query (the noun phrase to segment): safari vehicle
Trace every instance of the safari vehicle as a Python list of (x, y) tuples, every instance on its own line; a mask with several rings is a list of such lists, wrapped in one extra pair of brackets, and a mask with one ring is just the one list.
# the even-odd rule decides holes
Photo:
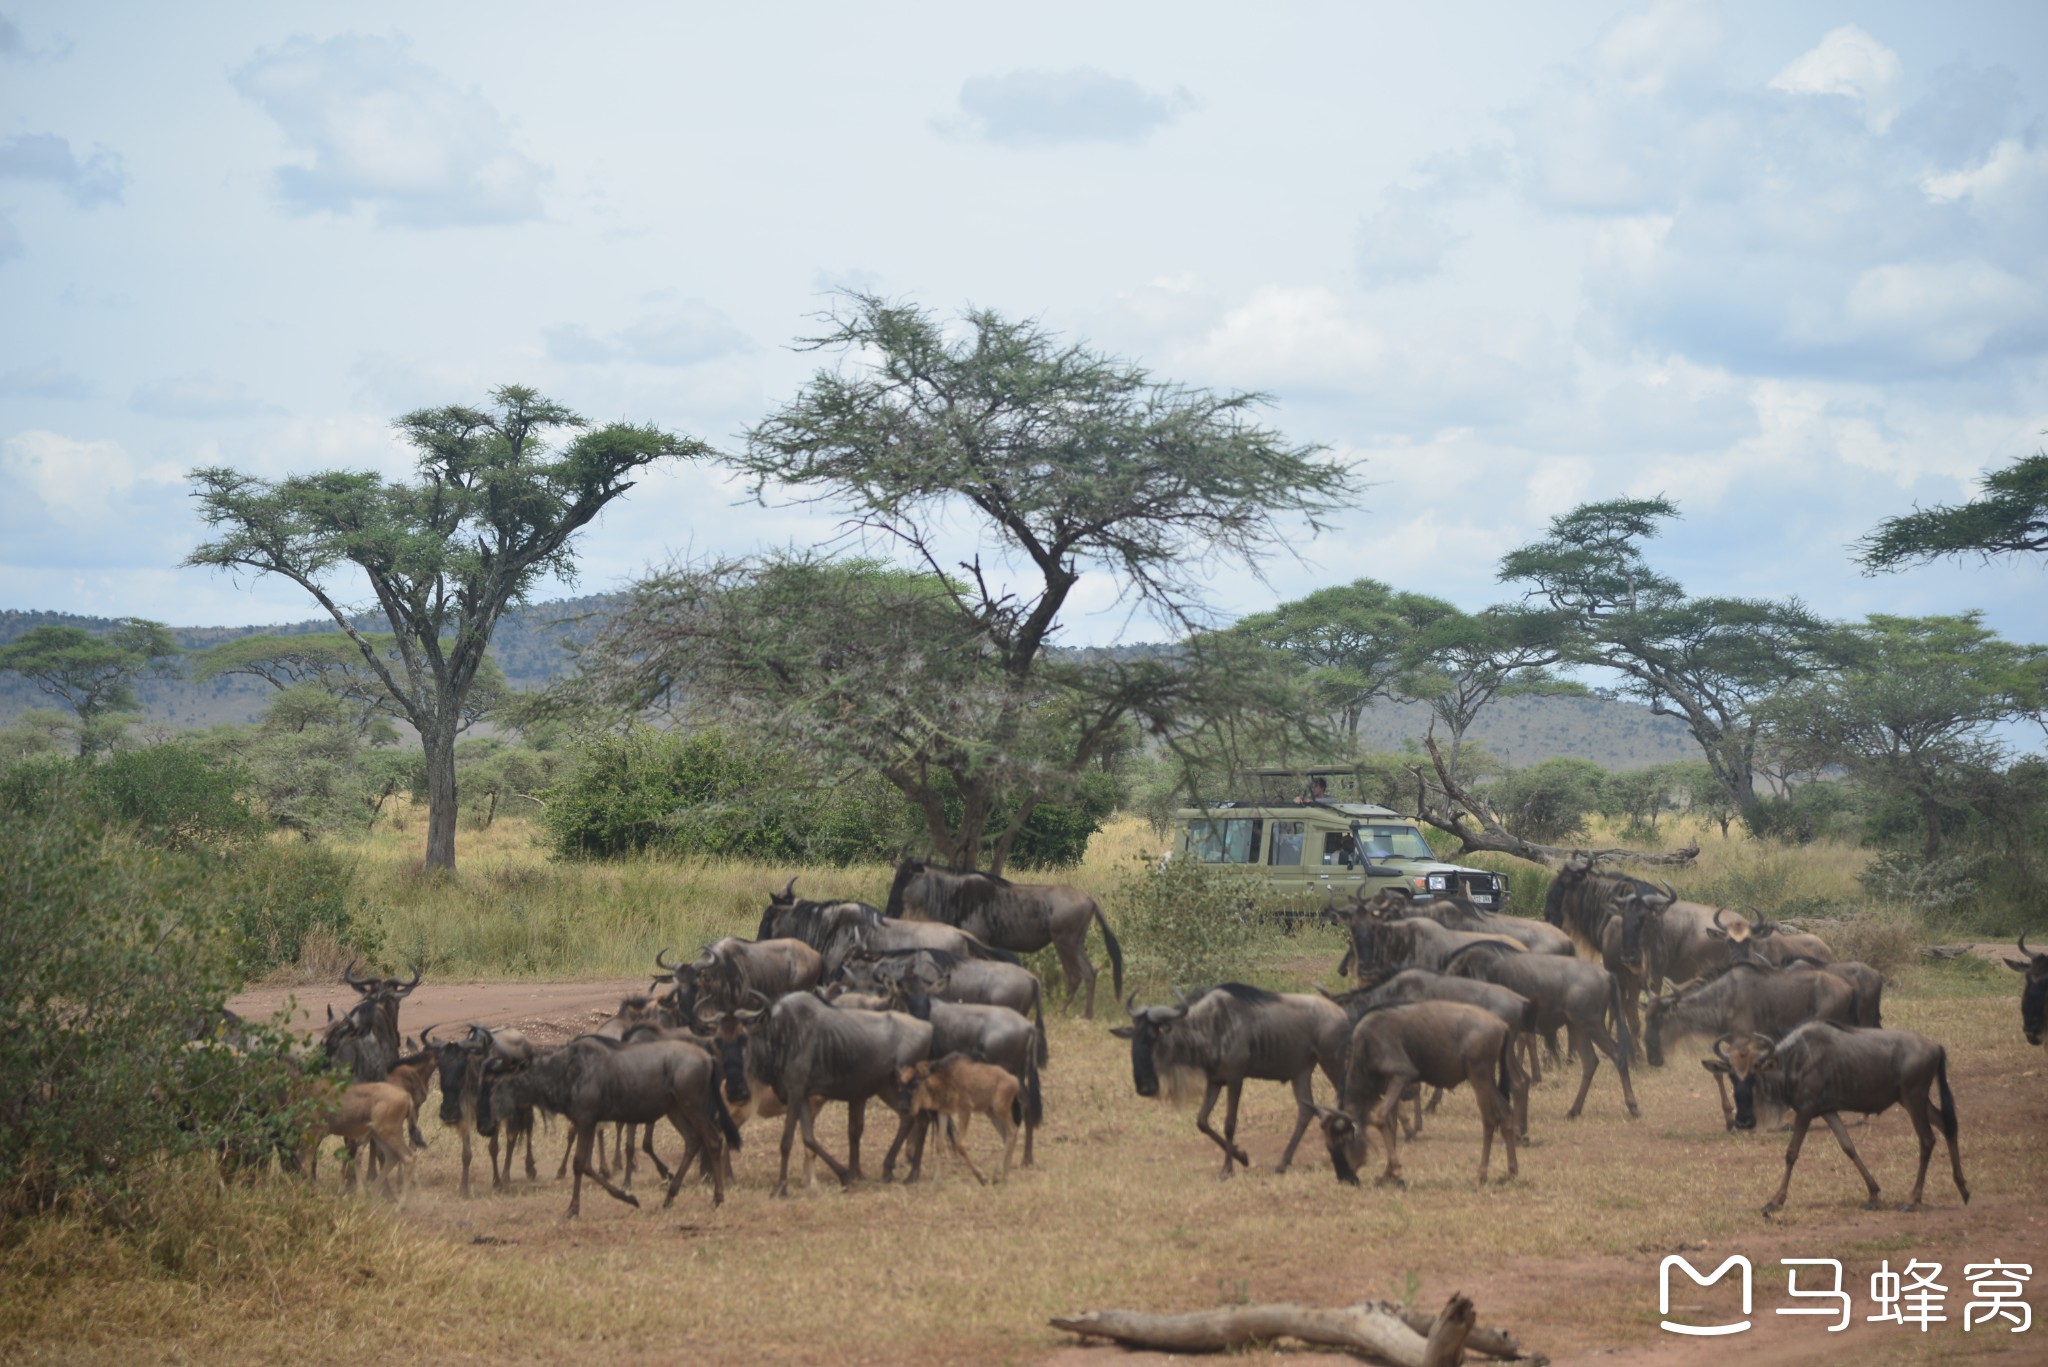
[(1269, 888), (1281, 892), (1330, 892), (1342, 900), (1396, 887), (1417, 896), (1462, 894), (1484, 909), (1505, 910), (1509, 886), (1504, 875), (1442, 862), (1431, 850), (1414, 820), (1386, 807), (1363, 801), (1357, 771), (1339, 767), (1243, 770), (1231, 780), (1232, 794), (1176, 811), (1171, 857), (1259, 870)]

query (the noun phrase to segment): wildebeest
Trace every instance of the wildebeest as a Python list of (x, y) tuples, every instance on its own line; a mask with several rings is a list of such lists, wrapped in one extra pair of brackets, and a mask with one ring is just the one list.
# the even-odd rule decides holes
[(2030, 1045), (2040, 1045), (2048, 1028), (2048, 952), (2028, 951), (2023, 931), (2018, 939), (2017, 946), (2024, 958), (2020, 960), (2005, 959), (2007, 966), (2026, 975), (2021, 998), (2021, 1013), (2024, 1035)]
[[(1016, 1127), (1025, 1119), (1017, 1079), (1006, 1069), (950, 1053), (936, 1060), (919, 1062), (903, 1070), (899, 1080), (910, 1093), (910, 1112), (914, 1118), (945, 1117), (950, 1146), (980, 1184), (988, 1183), (962, 1145), (972, 1115), (987, 1115), (1003, 1142), (1003, 1158), (997, 1181), (1006, 1180), (1016, 1139)], [(919, 1180), (924, 1135), (922, 1130), (913, 1148), (907, 1183)]]
[[(778, 999), (752, 1033), (748, 1046), (748, 1073), (766, 1083), (786, 1108), (781, 1146), (781, 1167), (773, 1195), (786, 1196), (790, 1154), (799, 1128), (807, 1151), (821, 1157), (845, 1188), (859, 1174), (857, 1116), (870, 1098), (878, 1097), (898, 1113), (899, 1125), (883, 1165), (886, 1180), (911, 1126), (907, 1096), (901, 1092), (900, 1070), (929, 1057), (933, 1026), (903, 1014), (842, 1011), (805, 992)], [(815, 1110), (819, 1099), (845, 1101), (856, 1109), (849, 1121), (850, 1163), (843, 1166), (816, 1141)]]
[(1383, 892), (1364, 902), (1355, 900), (1331, 913), (1349, 928), (1352, 946), (1345, 963), (1361, 978), (1376, 971), (1413, 966), (1439, 970), (1453, 953), (1475, 943), (1494, 943), (1511, 952), (1527, 952), (1518, 940), (1488, 932), (1452, 931), (1431, 917), (1414, 914), (1406, 897)]
[(416, 966), (411, 981), (401, 980), (395, 976), (359, 978), (354, 973), (354, 960), (344, 971), (343, 981), (357, 992), (361, 1000), (375, 1004), (377, 1012), (376, 1036), (389, 1055), (385, 1067), (396, 1060), (400, 1051), (399, 1011), (401, 1003), (419, 984), (422, 975)]
[[(482, 1073), (493, 1061), (519, 1068), (532, 1060), (536, 1051), (521, 1031), (507, 1027), (493, 1029), (472, 1022), (462, 1045), (471, 1062), (465, 1073), (464, 1087), (477, 1094), (469, 1104), (475, 1132), (486, 1137), (494, 1190), (510, 1186), (514, 1156), (524, 1146), (526, 1175), (529, 1181), (538, 1180), (532, 1143), (535, 1116), (532, 1106), (504, 1105), (502, 1115), (480, 1106)], [(443, 1078), (444, 1099), (448, 1088)], [(443, 1120), (448, 1123), (444, 1105)], [(501, 1140), (503, 1161), (500, 1167)]]
[(798, 938), (822, 954), (834, 929), (843, 919), (836, 909), (847, 908), (853, 917), (878, 926), (882, 919), (881, 910), (869, 904), (850, 899), (822, 900), (798, 899), (795, 894), (796, 877), (791, 877), (783, 891), (771, 895), (758, 927), (755, 939)]
[(1044, 1024), (1042, 987), (1035, 974), (1020, 965), (965, 959), (940, 951), (916, 950), (857, 957), (846, 966), (845, 981), (862, 990), (886, 989), (908, 978), (916, 978), (934, 1000), (1005, 1007), (1036, 1020), (1038, 1063), (1048, 1062), (1048, 1043)]
[(355, 1162), (360, 1149), (367, 1143), (371, 1151), (371, 1161), (382, 1170), (385, 1195), (392, 1195), (392, 1173), (397, 1173), (399, 1195), (409, 1188), (413, 1161), (407, 1134), (407, 1122), (413, 1108), (413, 1098), (403, 1087), (386, 1082), (359, 1082), (348, 1085), (307, 1135), (301, 1165), (306, 1177), (316, 1180), (319, 1139), (338, 1136), (345, 1142), (348, 1158), (345, 1184), (352, 1190), (356, 1182)]
[(860, 904), (842, 903), (825, 909), (820, 915), (818, 933), (821, 937), (825, 980), (836, 978), (849, 960), (861, 953), (880, 955), (895, 951), (927, 949), (949, 953), (965, 959), (990, 960), (1018, 965), (1017, 955), (989, 945), (967, 932), (940, 923), (872, 917)]
[(479, 1106), (496, 1111), (495, 1093), (509, 1088), (514, 1104), (537, 1105), (566, 1117), (575, 1133), (575, 1179), (567, 1216), (579, 1215), (582, 1179), (589, 1177), (616, 1199), (637, 1207), (639, 1200), (590, 1166), (590, 1152), (599, 1125), (606, 1123), (652, 1124), (666, 1118), (684, 1139), (686, 1153), (671, 1177), (664, 1206), (671, 1204), (694, 1158), (702, 1154), (713, 1180), (714, 1206), (723, 1202), (725, 1178), (723, 1146), (739, 1147), (740, 1135), (716, 1086), (716, 1069), (711, 1056), (695, 1044), (663, 1040), (626, 1044), (603, 1036), (583, 1035), (515, 1070), (486, 1070), (479, 1093)]
[(328, 1023), (322, 1034), (322, 1052), (332, 1065), (347, 1068), (356, 1081), (382, 1081), (398, 1057), (395, 1045), (387, 1046), (381, 1034), (379, 1009), (375, 1000), (363, 999), (337, 1019), (330, 1006), (327, 1011)]
[(1858, 1016), (1857, 991), (1849, 981), (1822, 968), (1799, 967), (1779, 969), (1746, 962), (1729, 966), (1711, 977), (1687, 983), (1674, 992), (1651, 999), (1646, 1020), (1646, 1057), (1652, 1066), (1663, 1066), (1665, 1049), (1681, 1035), (1762, 1034), (1775, 1039), (1809, 1020), (1831, 1020), (1853, 1026)]
[[(1913, 1211), (1920, 1204), (1934, 1145), (1930, 1108), (1939, 1120), (1950, 1158), (1955, 1185), (1966, 1205), (1970, 1196), (1960, 1162), (1956, 1106), (1947, 1080), (1945, 1048), (1926, 1037), (1909, 1031), (1860, 1029), (1829, 1021), (1812, 1021), (1793, 1030), (1775, 1044), (1767, 1036), (1750, 1034), (1737, 1049), (1716, 1048), (1717, 1059), (1706, 1066), (1734, 1084), (1737, 1128), (1754, 1128), (1756, 1099), (1760, 1096), (1767, 1108), (1792, 1111), (1794, 1119), (1781, 1187), (1762, 1209), (1767, 1216), (1785, 1205), (1792, 1173), (1812, 1120), (1823, 1118), (1867, 1185), (1866, 1209), (1877, 1209), (1880, 1186), (1857, 1152), (1839, 1115), (1846, 1111), (1874, 1116), (1897, 1103), (1905, 1108), (1920, 1144), (1915, 1186), (1902, 1210)], [(1930, 1106), (1930, 1085), (1939, 1089), (1939, 1104)]]
[[(820, 985), (823, 969), (823, 955), (799, 938), (789, 937), (752, 941), (727, 936), (708, 945), (690, 967), (697, 993), (716, 1007), (736, 1007), (751, 990), (771, 1001), (793, 991), (805, 991)], [(684, 965), (667, 963), (665, 949), (657, 954), (657, 965), (674, 974), (679, 993), (687, 988), (682, 973)]]
[(893, 918), (913, 917), (955, 926), (991, 946), (1015, 953), (1030, 953), (1053, 945), (1069, 987), (1062, 1010), (1070, 1010), (1077, 991), (1085, 984), (1084, 1018), (1093, 1019), (1097, 971), (1084, 949), (1091, 922), (1100, 926), (1112, 967), (1114, 990), (1120, 999), (1123, 967), (1120, 945), (1093, 895), (1068, 885), (1015, 883), (993, 874), (951, 868), (907, 857), (898, 863), (884, 914)]
[(1583, 851), (1574, 851), (1554, 876), (1546, 895), (1544, 918), (1548, 924), (1563, 930), (1616, 980), (1632, 1037), (1641, 1037), (1641, 1022), (1636, 1002), (1642, 986), (1639, 940), (1641, 917), (1648, 906), (1666, 901), (1666, 894), (1643, 880), (1620, 876), (1595, 874), (1593, 857)]
[(1368, 1009), (1352, 1029), (1337, 1108), (1320, 1113), (1327, 1147), (1339, 1181), (1356, 1186), (1365, 1148), (1365, 1127), (1377, 1127), (1387, 1152), (1387, 1167), (1375, 1184), (1400, 1183), (1394, 1114), (1404, 1089), (1419, 1083), (1448, 1089), (1469, 1081), (1479, 1106), (1484, 1133), (1478, 1181), (1485, 1183), (1496, 1130), (1506, 1143), (1509, 1179), (1518, 1175), (1515, 1124), (1508, 1098), (1511, 1093), (1511, 1028), (1489, 1010), (1453, 1001), (1425, 1001)]
[(1618, 1074), (1628, 1115), (1635, 1118), (1641, 1114), (1633, 1092), (1630, 1064), (1634, 1049), (1618, 979), (1597, 965), (1576, 957), (1506, 953), (1484, 943), (1466, 947), (1445, 963), (1445, 971), (1476, 978), (1508, 988), (1536, 1004), (1538, 1029), (1548, 1037), (1562, 1027), (1567, 1035), (1569, 1050), (1581, 1059), (1581, 1084), (1565, 1118), (1576, 1119), (1581, 1113), (1599, 1065), (1599, 1054), (1606, 1054)]
[(1543, 921), (1507, 915), (1485, 909), (1461, 895), (1438, 895), (1432, 900), (1412, 900), (1410, 914), (1427, 917), (1454, 931), (1498, 935), (1517, 940), (1527, 952), (1570, 956), (1576, 951), (1568, 933)]
[[(1370, 1009), (1429, 1000), (1457, 1001), (1493, 1012), (1509, 1028), (1513, 1037), (1533, 1046), (1540, 1019), (1537, 1003), (1508, 988), (1476, 978), (1446, 975), (1429, 969), (1409, 968), (1375, 977), (1359, 988), (1339, 994), (1325, 994), (1343, 1009), (1354, 1024)], [(1516, 1055), (1511, 1055), (1511, 1088), (1518, 1139), (1527, 1140), (1527, 1102), (1529, 1078)], [(1419, 1117), (1407, 1136), (1412, 1139), (1421, 1129)], [(1433, 1111), (1443, 1091), (1439, 1089), (1430, 1104)]]
[(1800, 955), (1786, 957), (1774, 966), (1781, 968), (1811, 967), (1847, 981), (1855, 991), (1854, 1018), (1850, 1023), (1862, 1028), (1882, 1028), (1882, 1000), (1884, 983), (1882, 974), (1872, 966), (1855, 960), (1816, 960)]
[[(1111, 1032), (1131, 1041), (1134, 1087), (1141, 1097), (1157, 1096), (1163, 1073), (1171, 1091), (1179, 1092), (1182, 1079), (1199, 1075), (1205, 1090), (1196, 1118), (1197, 1129), (1224, 1150), (1220, 1179), (1231, 1177), (1233, 1162), (1249, 1167), (1250, 1159), (1234, 1140), (1240, 1097), (1245, 1080), (1281, 1081), (1291, 1084), (1297, 1104), (1297, 1122), (1275, 1171), (1284, 1172), (1291, 1163), (1304, 1132), (1317, 1113), (1312, 1090), (1312, 1076), (1318, 1068), (1338, 1088), (1351, 1023), (1342, 1009), (1321, 995), (1279, 994), (1239, 983), (1222, 983), (1174, 1006), (1135, 1007), (1135, 993), (1124, 1003), (1133, 1023)], [(1228, 1092), (1223, 1134), (1211, 1128), (1210, 1116), (1220, 1092)]]
[(956, 1053), (972, 1060), (1005, 1068), (1018, 1079), (1024, 1100), (1021, 1115), (1025, 1140), (1024, 1166), (1034, 1165), (1034, 1131), (1043, 1123), (1043, 1099), (1038, 1067), (1043, 1040), (1027, 1018), (1005, 1006), (937, 1001), (927, 993), (923, 980), (912, 975), (896, 979), (889, 987), (888, 1005), (933, 1025), (930, 1057), (937, 1058)]
[(461, 1145), (460, 1197), (467, 1198), (471, 1193), (472, 1133), (484, 1134), (488, 1140), (494, 1189), (510, 1180), (511, 1140), (522, 1133), (528, 1142), (527, 1166), (529, 1179), (535, 1175), (531, 1150), (531, 1109), (512, 1115), (505, 1156), (505, 1170), (501, 1179), (498, 1164), (498, 1123), (478, 1108), (483, 1063), (493, 1057), (524, 1064), (534, 1052), (522, 1033), (513, 1029), (494, 1031), (473, 1023), (462, 1039), (437, 1040), (432, 1036), (439, 1023), (421, 1032), (421, 1044), (433, 1053), (442, 1099), (439, 1115), (443, 1125), (457, 1130)]
[(1819, 936), (1790, 929), (1781, 924), (1767, 920), (1753, 910), (1746, 913), (1749, 934), (1745, 940), (1730, 940), (1731, 956), (1747, 956), (1775, 966), (1782, 966), (1794, 959), (1806, 959), (1818, 964), (1832, 963), (1835, 958), (1832, 948)]

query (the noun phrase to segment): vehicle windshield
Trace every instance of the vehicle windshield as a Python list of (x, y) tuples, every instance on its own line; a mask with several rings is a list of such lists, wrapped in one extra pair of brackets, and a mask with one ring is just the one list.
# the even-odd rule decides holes
[(1418, 830), (1412, 826), (1398, 825), (1370, 825), (1362, 823), (1356, 827), (1357, 837), (1368, 859), (1411, 859), (1434, 860), (1434, 854)]

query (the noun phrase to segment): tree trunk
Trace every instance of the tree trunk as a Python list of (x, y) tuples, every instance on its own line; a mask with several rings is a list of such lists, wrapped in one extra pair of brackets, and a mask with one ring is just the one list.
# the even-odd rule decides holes
[[(1215, 1352), (1291, 1338), (1318, 1345), (1345, 1348), (1396, 1367), (1447, 1367), (1460, 1361), (1474, 1326), (1474, 1308), (1469, 1298), (1455, 1294), (1438, 1315), (1413, 1328), (1398, 1308), (1374, 1302), (1326, 1310), (1293, 1304), (1259, 1304), (1174, 1314), (1113, 1310), (1051, 1319), (1052, 1326), (1077, 1334), (1109, 1338), (1127, 1346), (1174, 1352)], [(1512, 1344), (1512, 1340), (1496, 1333), (1493, 1340)]]
[(425, 868), (430, 871), (454, 872), (456, 823), (458, 811), (454, 751), (454, 723), (448, 722), (422, 735), (428, 790), (428, 827)]
[(1924, 847), (1924, 861), (1931, 864), (1937, 859), (1944, 835), (1941, 820), (1939, 803), (1932, 798), (1922, 797), (1921, 807), (1926, 836)]

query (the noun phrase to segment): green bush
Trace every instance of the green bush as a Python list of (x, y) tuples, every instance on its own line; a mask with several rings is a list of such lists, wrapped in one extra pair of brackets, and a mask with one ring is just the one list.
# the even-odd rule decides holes
[(259, 1029), (246, 1052), (187, 1047), (197, 1028), (213, 1021), (240, 975), (243, 958), (236, 917), (221, 910), (234, 893), (233, 863), (205, 850), (164, 849), (138, 839), (139, 827), (108, 824), (79, 788), (59, 786), (33, 804), (0, 801), (0, 959), (7, 967), (0, 997), (0, 1217), (56, 1207), (116, 1210), (135, 1201), (138, 1179), (169, 1156), (200, 1151), (253, 1162), (295, 1145), (312, 1098), (299, 1068), (285, 1056), (285, 1035)]
[(1484, 793), (1506, 827), (1522, 838), (1544, 844), (1563, 844), (1585, 832), (1587, 814), (1600, 809), (1609, 775), (1598, 764), (1576, 758), (1554, 758), (1508, 774), (1493, 782)]
[(183, 849), (242, 840), (259, 833), (263, 825), (244, 797), (247, 772), (232, 762), (215, 759), (190, 746), (172, 743), (115, 752), (95, 763), (69, 758), (37, 757), (0, 769), (0, 803), (20, 813), (42, 813), (80, 806), (102, 823), (125, 826), (134, 836), (153, 844)]
[(1120, 786), (1114, 776), (1096, 769), (1083, 777), (1073, 800), (1063, 803), (1039, 802), (1012, 847), (1009, 865), (1024, 870), (1070, 868), (1083, 862), (1089, 841), (1104, 821), (1117, 810), (1121, 795)]
[(1828, 837), (1855, 840), (1862, 834), (1864, 797), (1854, 786), (1843, 782), (1821, 781), (1796, 786), (1787, 797), (1766, 796), (1742, 814), (1753, 836), (1801, 844)]
[(1171, 859), (1122, 874), (1103, 902), (1125, 948), (1127, 987), (1142, 981), (1156, 988), (1171, 986), (1184, 989), (1244, 977), (1247, 961), (1260, 933), (1257, 920), (1263, 888), (1255, 872), (1205, 865), (1183, 859)]
[(846, 863), (892, 860), (915, 836), (897, 791), (878, 778), (834, 784), (817, 783), (798, 758), (756, 739), (722, 731), (665, 732), (643, 727), (587, 741), (568, 776), (544, 792), (545, 818), (558, 853), (572, 857), (607, 857), (655, 848), (682, 854), (742, 857), (780, 863)]

